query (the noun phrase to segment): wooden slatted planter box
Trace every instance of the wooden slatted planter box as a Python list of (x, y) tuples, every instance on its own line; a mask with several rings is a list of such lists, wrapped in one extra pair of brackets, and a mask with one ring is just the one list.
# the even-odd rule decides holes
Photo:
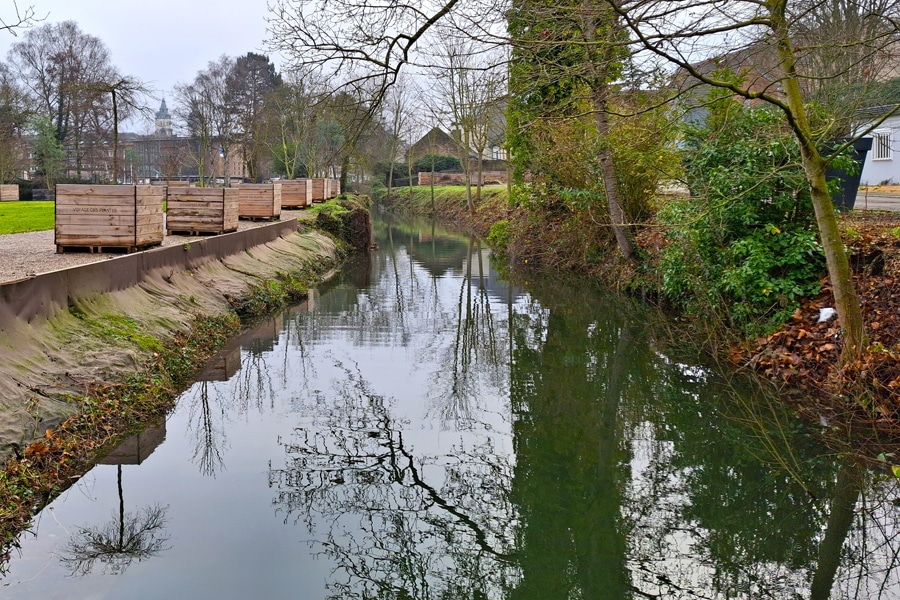
[(163, 238), (163, 202), (165, 198), (165, 190), (149, 185), (101, 185), (57, 184), (55, 191), (55, 242), (58, 253), (77, 248), (101, 252), (108, 249), (124, 250), (129, 252), (161, 244)]
[(324, 202), (327, 198), (327, 180), (323, 178), (317, 178), (315, 179), (311, 179), (312, 193), (312, 199), (314, 203)]
[(281, 180), (281, 206), (285, 209), (301, 209), (312, 205), (313, 200), (311, 180), (306, 179)]
[(340, 195), (341, 192), (340, 187), (340, 179), (329, 179), (328, 181), (329, 185), (327, 198), (334, 198)]
[(280, 218), (282, 203), (282, 186), (280, 182), (264, 184), (253, 184), (243, 183), (238, 187), (239, 193), (239, 217), (249, 219), (261, 219), (276, 220)]
[(239, 189), (233, 188), (169, 187), (167, 193), (166, 230), (168, 234), (176, 233), (197, 234), (220, 234), (237, 230), (239, 214)]
[(0, 187), (0, 201), (19, 201), (19, 188), (18, 184), (2, 184)]

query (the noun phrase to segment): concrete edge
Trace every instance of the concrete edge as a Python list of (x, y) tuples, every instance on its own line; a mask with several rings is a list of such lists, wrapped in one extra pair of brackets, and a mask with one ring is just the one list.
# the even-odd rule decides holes
[(25, 279), (0, 284), (0, 332), (7, 331), (15, 321), (30, 322), (39, 317), (50, 317), (58, 311), (67, 308), (73, 301), (93, 295), (122, 290), (140, 284), (148, 274), (159, 269), (191, 270), (209, 262), (242, 252), (296, 232), (300, 226), (295, 218), (242, 231), (190, 241), (183, 244), (156, 248), (70, 268), (44, 273)]

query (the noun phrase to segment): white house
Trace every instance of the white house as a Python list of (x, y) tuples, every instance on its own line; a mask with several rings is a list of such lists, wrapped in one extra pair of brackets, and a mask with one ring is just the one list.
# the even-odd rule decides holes
[[(900, 110), (876, 126), (869, 135), (873, 140), (872, 147), (866, 156), (861, 176), (861, 185), (900, 184)], [(867, 121), (857, 128), (858, 133), (868, 128), (876, 121), (887, 112), (896, 108), (892, 106), (888, 106), (867, 110), (865, 117)]]

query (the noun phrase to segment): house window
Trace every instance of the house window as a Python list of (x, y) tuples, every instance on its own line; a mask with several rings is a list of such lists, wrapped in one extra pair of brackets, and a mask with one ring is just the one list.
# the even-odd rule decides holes
[(887, 130), (883, 130), (873, 132), (873, 160), (892, 160), (892, 139), (891, 132)]
[(505, 149), (498, 146), (492, 146), (492, 159), (497, 160), (507, 160), (507, 152)]

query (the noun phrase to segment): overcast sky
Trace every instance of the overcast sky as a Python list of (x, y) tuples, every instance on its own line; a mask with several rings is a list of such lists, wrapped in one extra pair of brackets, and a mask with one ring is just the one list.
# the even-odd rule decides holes
[[(36, 14), (47, 17), (43, 23), (75, 20), (83, 32), (99, 38), (110, 51), (113, 65), (123, 74), (135, 77), (145, 82), (160, 95), (165, 95), (171, 109), (174, 84), (192, 82), (198, 71), (204, 70), (209, 62), (224, 54), (235, 57), (252, 51), (265, 53), (267, 0), (17, 0), (21, 9), (33, 4)], [(0, 59), (5, 61), (9, 47), (19, 39), (4, 31), (0, 35)], [(0, 9), (0, 17), (8, 21), (13, 17), (12, 1), (5, 0)], [(278, 59), (273, 56), (272, 60), (280, 67)]]

